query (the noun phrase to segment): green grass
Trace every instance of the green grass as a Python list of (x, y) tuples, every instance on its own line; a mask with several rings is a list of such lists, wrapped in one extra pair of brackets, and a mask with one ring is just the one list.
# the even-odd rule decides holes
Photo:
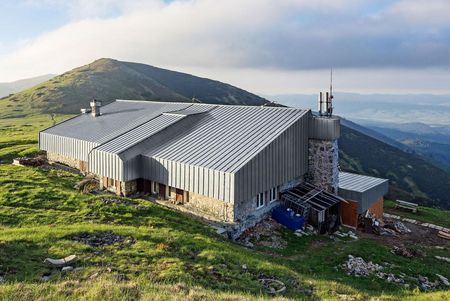
[(450, 228), (450, 211), (448, 210), (439, 209), (422, 206), (419, 206), (417, 212), (415, 213), (405, 210), (399, 209), (395, 209), (395, 202), (390, 200), (385, 200), (384, 204), (385, 212), (397, 215), (404, 217), (414, 219), (423, 222), (431, 223), (445, 227)]
[[(435, 281), (437, 272), (450, 278), (448, 267), (432, 257), (436, 255), (449, 256), (449, 250), (422, 246), (426, 253), (425, 257), (406, 258), (392, 255), (389, 248), (372, 239), (334, 241), (325, 236), (299, 238), (287, 230), (281, 230), (280, 235), (288, 242), (288, 246), (281, 250), (259, 247), (249, 249), (221, 237), (201, 221), (143, 199), (124, 199), (135, 205), (105, 205), (101, 199), (110, 195), (85, 195), (72, 188), (81, 177), (64, 171), (14, 166), (10, 164), (0, 164), (0, 274), (6, 282), (0, 285), (0, 300), (224, 300), (340, 300), (339, 296), (347, 295), (349, 300), (445, 300), (450, 298), (448, 290), (425, 293), (412, 289), (408, 290), (375, 277), (359, 278), (347, 275), (340, 267), (350, 253), (378, 263), (389, 262), (394, 265), (388, 269), (396, 273), (402, 272), (411, 276), (424, 275)], [(1, 120), (2, 124), (8, 124), (12, 133), (2, 137), (2, 143), (31, 144), (39, 128), (48, 125), (45, 115), (26, 120)], [(93, 233), (108, 231), (136, 240), (131, 244), (92, 247), (71, 238), (81, 233)], [(65, 274), (44, 264), (45, 257), (59, 258), (75, 253), (79, 257), (74, 266), (82, 269)], [(278, 278), (287, 285), (287, 293), (275, 299), (265, 292), (258, 281), (260, 275)], [(31, 124), (30, 131), (19, 131), (25, 122)], [(50, 280), (46, 282), (39, 280), (43, 274), (50, 274)], [(117, 281), (118, 275), (126, 279)], [(244, 263), (249, 269), (242, 270)], [(14, 155), (6, 151), (7, 156)]]
[(17, 157), (34, 155), (34, 154), (39, 153), (38, 144), (38, 132), (47, 127), (52, 126), (55, 122), (59, 122), (70, 117), (70, 115), (58, 115), (54, 116), (54, 122), (52, 119), (51, 115), (36, 115), (25, 118), (0, 118), (0, 162), (12, 162), (13, 158)]

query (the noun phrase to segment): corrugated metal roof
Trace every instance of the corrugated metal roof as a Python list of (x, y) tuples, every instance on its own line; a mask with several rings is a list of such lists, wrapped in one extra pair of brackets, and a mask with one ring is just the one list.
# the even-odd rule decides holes
[(160, 102), (138, 101), (119, 100), (101, 107), (101, 116), (94, 117), (90, 114), (83, 114), (43, 131), (46, 133), (88, 141), (101, 144), (119, 136), (148, 121), (160, 115), (165, 112), (176, 111), (189, 108), (192, 104), (188, 103), (170, 103)]
[[(95, 142), (99, 144), (96, 150), (117, 154), (126, 150), (132, 150), (134, 146), (143, 141), (151, 141), (151, 137), (164, 129), (169, 128), (168, 136), (165, 141), (156, 143), (148, 150), (139, 150), (140, 154), (150, 157), (188, 164), (226, 172), (235, 172), (249, 161), (293, 124), (311, 111), (292, 108), (245, 106), (219, 105), (119, 100), (103, 107), (101, 116), (93, 117), (89, 114), (84, 114), (48, 129), (43, 132), (57, 135)], [(202, 117), (198, 122), (186, 123), (187, 130), (170, 132), (171, 126), (181, 120), (202, 113)]]
[(374, 177), (356, 174), (345, 172), (339, 172), (339, 189), (350, 190), (348, 191), (364, 192), (369, 190), (375, 187), (389, 181), (386, 179), (378, 178)]
[(289, 108), (237, 106), (218, 106), (208, 112), (208, 117), (204, 118), (193, 126), (191, 130), (184, 132), (144, 154), (146, 156), (194, 165), (227, 172), (235, 172), (257, 154), (291, 125), (305, 115), (310, 110), (305, 110)]
[(157, 133), (173, 124), (178, 121), (186, 117), (186, 115), (162, 114), (147, 122), (103, 144), (96, 148), (98, 150), (117, 154), (133, 146)]

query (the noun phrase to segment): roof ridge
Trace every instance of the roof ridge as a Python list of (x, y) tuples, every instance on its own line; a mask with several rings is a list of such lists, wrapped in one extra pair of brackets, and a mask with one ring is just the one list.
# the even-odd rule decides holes
[(275, 107), (256, 105), (252, 105), (230, 104), (223, 104), (205, 103), (201, 103), (181, 102), (163, 101), (143, 100), (121, 99), (117, 99), (114, 101), (121, 102), (130, 102), (151, 103), (155, 103), (168, 104), (166, 103), (175, 104), (189, 104), (201, 106), (212, 105), (218, 107), (231, 107), (229, 106), (238, 107), (242, 107), (257, 108), (266, 109), (277, 110), (275, 109), (282, 110), (288, 110), (307, 111), (312, 109), (297, 108), (293, 107)]

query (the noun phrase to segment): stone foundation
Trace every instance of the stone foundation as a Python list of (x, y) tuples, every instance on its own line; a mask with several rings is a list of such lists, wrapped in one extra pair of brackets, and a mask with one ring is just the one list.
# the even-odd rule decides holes
[(55, 153), (47, 153), (47, 158), (49, 162), (55, 162), (60, 163), (79, 170), (83, 173), (87, 173), (88, 171), (88, 166), (87, 162), (68, 157), (63, 156)]
[(331, 193), (337, 193), (339, 181), (339, 165), (338, 142), (337, 140), (323, 140), (309, 139), (309, 169), (308, 178), (309, 182), (318, 187), (322, 188)]
[(131, 180), (133, 181), (121, 182), (120, 183), (120, 193), (124, 196), (129, 196), (137, 192), (137, 181), (135, 180)]
[(71, 158), (67, 157), (54, 153), (47, 153), (47, 158), (49, 162), (56, 162), (61, 163), (65, 165), (69, 166), (73, 168), (79, 169), (79, 162), (81, 161)]
[(220, 200), (207, 197), (202, 195), (196, 194), (189, 192), (189, 201), (184, 203), (184, 207), (198, 213), (201, 217), (204, 214), (211, 216), (221, 221), (229, 223), (230, 222), (234, 222), (234, 209), (233, 204), (224, 202)]

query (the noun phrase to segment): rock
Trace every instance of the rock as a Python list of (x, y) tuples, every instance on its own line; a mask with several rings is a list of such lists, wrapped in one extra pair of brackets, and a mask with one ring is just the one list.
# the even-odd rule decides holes
[(441, 282), (446, 286), (450, 286), (450, 283), (447, 278), (439, 274), (437, 274), (435, 275), (439, 278), (440, 282)]
[(40, 280), (44, 282), (49, 281), (50, 277), (49, 275), (45, 275), (41, 277)]
[(96, 278), (100, 275), (98, 274), (100, 273), (96, 272), (90, 276), (89, 279), (91, 279), (91, 280)]
[(71, 266), (65, 266), (60, 270), (64, 273), (68, 273), (67, 272), (73, 271), (74, 268)]
[(243, 270), (247, 270), (248, 268), (246, 264), (243, 264), (242, 267)]
[(438, 256), (434, 256), (436, 259), (448, 262), (449, 264), (450, 262), (450, 258), (446, 257)]
[(0, 283), (4, 283), (5, 281), (4, 277), (2, 276), (0, 276)]
[(399, 247), (395, 246), (394, 246), (391, 252), (396, 255), (397, 255), (410, 258), (414, 256), (413, 255), (406, 247), (402, 246)]

